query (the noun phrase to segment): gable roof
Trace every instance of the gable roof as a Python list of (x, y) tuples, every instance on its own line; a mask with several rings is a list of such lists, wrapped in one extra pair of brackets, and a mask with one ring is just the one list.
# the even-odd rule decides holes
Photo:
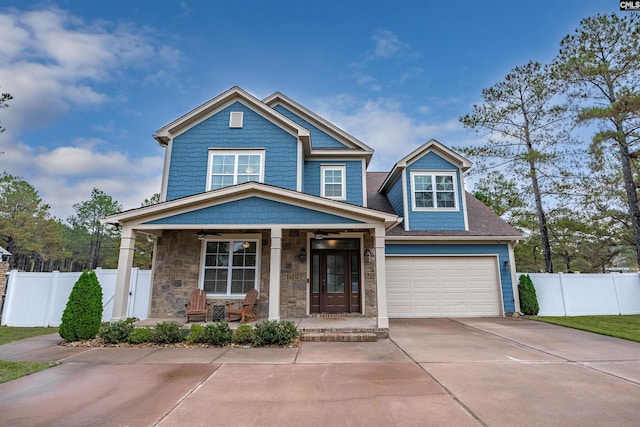
[(166, 146), (171, 139), (200, 122), (209, 117), (225, 106), (235, 101), (240, 101), (260, 114), (278, 125), (290, 133), (297, 136), (304, 143), (310, 147), (310, 132), (306, 129), (262, 102), (257, 98), (237, 86), (235, 86), (226, 91), (159, 129), (153, 136), (162, 146)]
[(457, 153), (435, 139), (431, 139), (397, 162), (396, 162), (387, 178), (380, 187), (379, 191), (382, 192), (386, 191), (391, 184), (395, 181), (400, 174), (401, 170), (405, 168), (428, 153), (433, 152), (437, 153), (439, 156), (460, 167), (463, 172), (471, 168), (472, 162)]
[[(364, 154), (368, 165), (374, 152), (374, 150), (361, 141), (315, 113), (311, 111), (279, 92), (274, 93), (261, 101), (272, 108), (281, 105), (299, 117), (310, 123), (342, 143), (347, 147), (358, 150), (360, 154)], [(311, 145), (309, 153), (305, 151), (306, 155), (320, 154), (326, 156), (334, 151), (338, 151), (340, 155), (345, 155), (345, 150), (334, 150), (325, 148), (318, 148), (314, 149)]]

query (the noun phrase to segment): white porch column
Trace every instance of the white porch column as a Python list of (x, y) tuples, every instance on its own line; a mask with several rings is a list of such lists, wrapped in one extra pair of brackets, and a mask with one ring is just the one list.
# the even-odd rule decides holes
[(121, 242), (119, 256), (114, 302), (112, 314), (112, 321), (127, 319), (128, 309), (129, 289), (136, 237), (133, 229), (129, 225), (122, 228), (121, 237)]
[(271, 228), (271, 241), (270, 264), (269, 291), (269, 320), (280, 320), (280, 286), (281, 264), (282, 234), (282, 228), (278, 227)]
[(374, 230), (375, 248), (376, 289), (377, 305), (377, 309), (378, 319), (377, 317), (378, 328), (389, 328), (389, 323), (387, 305), (386, 282), (385, 248), (385, 230), (383, 225), (377, 225)]

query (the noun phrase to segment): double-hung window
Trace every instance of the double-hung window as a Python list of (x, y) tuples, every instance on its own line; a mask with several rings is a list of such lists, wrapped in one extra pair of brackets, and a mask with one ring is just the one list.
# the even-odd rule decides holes
[(239, 151), (217, 150), (213, 149), (209, 151), (209, 178), (207, 184), (207, 190), (213, 190), (233, 185), (252, 181), (263, 182), (264, 176), (264, 152), (261, 150), (245, 150)]
[(205, 242), (204, 248), (203, 275), (203, 289), (209, 294), (224, 296), (241, 296), (250, 290), (258, 287), (258, 240), (239, 240), (209, 240)]
[(342, 165), (321, 165), (321, 196), (323, 197), (340, 200), (346, 200), (346, 166)]
[(457, 188), (455, 172), (435, 172), (431, 173), (419, 172), (411, 172), (412, 203), (413, 210), (458, 210), (457, 197)]

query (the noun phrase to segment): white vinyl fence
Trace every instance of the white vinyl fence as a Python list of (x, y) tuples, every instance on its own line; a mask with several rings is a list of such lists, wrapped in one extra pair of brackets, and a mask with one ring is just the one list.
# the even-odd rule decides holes
[(562, 274), (533, 273), (529, 274), (535, 287), (540, 308), (539, 315), (544, 316), (614, 315), (623, 314), (640, 314), (640, 273), (579, 274)]
[[(8, 326), (60, 326), (61, 318), (72, 289), (81, 273), (77, 272), (71, 273), (52, 272), (46, 273), (31, 273), (14, 270), (8, 274), (7, 286), (1, 324)], [(142, 320), (147, 318), (151, 294), (151, 271), (133, 268), (131, 274), (128, 313), (128, 317), (136, 317)], [(103, 321), (111, 320), (116, 283), (117, 270), (106, 270), (98, 267), (95, 271), (103, 291)]]

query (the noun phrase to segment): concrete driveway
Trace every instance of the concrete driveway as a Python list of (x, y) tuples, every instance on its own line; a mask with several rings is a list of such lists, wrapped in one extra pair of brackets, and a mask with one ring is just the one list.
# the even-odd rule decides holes
[(640, 344), (522, 319), (486, 319), (448, 319), (392, 320), (389, 339), (371, 343), (305, 343), (294, 349), (242, 349), (74, 348), (55, 346), (58, 339), (51, 335), (0, 346), (0, 360), (60, 360), (63, 364), (0, 386), (0, 425), (59, 426), (113, 426), (304, 425), (515, 426), (640, 425)]

